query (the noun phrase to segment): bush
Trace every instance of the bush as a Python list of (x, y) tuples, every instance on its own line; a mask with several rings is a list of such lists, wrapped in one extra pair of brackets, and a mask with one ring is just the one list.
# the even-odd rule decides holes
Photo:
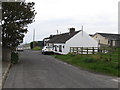
[(31, 42), (30, 45), (31, 49), (33, 49), (33, 42)]
[(11, 55), (11, 63), (15, 64), (18, 63), (19, 59), (18, 54), (17, 52), (12, 52)]

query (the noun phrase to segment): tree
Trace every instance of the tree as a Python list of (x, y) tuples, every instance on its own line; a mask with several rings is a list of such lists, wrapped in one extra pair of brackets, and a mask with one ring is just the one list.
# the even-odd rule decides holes
[(18, 46), (19, 44), (23, 42), (24, 34), (27, 33), (28, 29), (27, 31), (27, 25), (32, 23), (34, 20), (36, 13), (34, 9), (34, 7), (35, 3), (31, 2), (28, 3), (24, 2), (3, 2), (2, 5), (2, 36), (3, 46), (8, 48), (12, 48), (11, 49)]
[(30, 43), (30, 48), (33, 49), (33, 42)]

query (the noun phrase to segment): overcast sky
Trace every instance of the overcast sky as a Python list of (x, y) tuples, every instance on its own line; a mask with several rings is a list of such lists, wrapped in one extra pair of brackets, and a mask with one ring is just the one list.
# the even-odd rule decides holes
[(120, 0), (28, 0), (26, 1), (35, 2), (35, 9), (37, 13), (36, 17), (35, 18), (35, 22), (30, 25), (29, 26), (29, 30), (24, 39), (24, 43), (27, 43), (32, 41), (33, 39), (33, 31), (35, 28), (35, 39), (36, 41), (43, 40), (43, 38), (47, 37), (52, 34), (56, 34), (58, 29), (59, 33), (62, 33), (69, 32), (68, 28), (75, 27), (77, 32), (77, 30), (81, 30), (82, 24), (84, 27), (84, 31), (88, 33), (89, 34), (93, 34), (97, 32), (106, 33), (118, 33), (118, 1)]

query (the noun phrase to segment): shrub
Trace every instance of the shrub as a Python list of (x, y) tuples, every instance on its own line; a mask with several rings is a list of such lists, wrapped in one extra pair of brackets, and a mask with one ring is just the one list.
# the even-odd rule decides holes
[(18, 54), (17, 52), (12, 52), (11, 55), (11, 63), (15, 64), (18, 63), (19, 59)]
[(31, 49), (33, 49), (33, 42), (31, 42), (30, 45)]

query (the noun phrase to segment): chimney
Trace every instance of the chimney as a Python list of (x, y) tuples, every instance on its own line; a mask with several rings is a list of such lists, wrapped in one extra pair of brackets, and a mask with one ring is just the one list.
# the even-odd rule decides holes
[(74, 33), (75, 32), (75, 28), (70, 28), (69, 31), (70, 29), (70, 33)]
[(53, 36), (54, 35), (50, 35), (49, 39), (50, 37), (50, 40)]

